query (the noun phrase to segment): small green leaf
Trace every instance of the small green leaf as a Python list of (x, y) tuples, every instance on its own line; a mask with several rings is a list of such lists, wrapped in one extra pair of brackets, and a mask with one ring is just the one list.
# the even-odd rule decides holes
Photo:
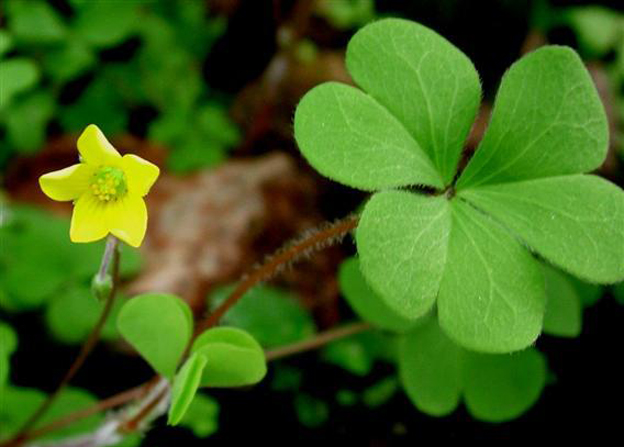
[(319, 11), (326, 17), (333, 26), (342, 29), (347, 29), (362, 26), (375, 19), (375, 5), (374, 0), (325, 0), (317, 3)]
[(6, 0), (6, 12), (8, 19), (8, 27), (15, 39), (24, 43), (43, 44), (55, 43), (65, 38), (67, 34), (67, 30), (58, 13), (47, 2), (36, 0), (25, 1), (21, 0)]
[(89, 84), (76, 102), (63, 108), (59, 117), (64, 130), (71, 132), (80, 132), (90, 123), (98, 123), (98, 125), (106, 135), (113, 135), (126, 131), (128, 120), (127, 104), (122, 96), (119, 87), (111, 88), (112, 69), (109, 65), (108, 70), (100, 70), (97, 77)]
[(396, 337), (377, 331), (370, 330), (347, 338), (334, 341), (326, 346), (321, 352), (321, 356), (322, 360), (339, 367), (357, 376), (365, 376), (369, 374), (376, 362), (394, 363), (396, 356)]
[(614, 11), (604, 7), (593, 5), (588, 6), (568, 8), (566, 12), (569, 22), (576, 32), (581, 48), (590, 57), (602, 57), (610, 51), (615, 48), (618, 43), (622, 41), (622, 29), (624, 29), (624, 17), (621, 12)]
[(467, 353), (464, 371), (464, 394), (466, 405), (470, 413), (478, 419), (490, 422), (503, 422), (516, 418), (522, 414), (538, 400), (546, 383), (547, 369), (544, 356), (533, 348), (510, 355), (495, 355)]
[(167, 159), (167, 167), (174, 172), (180, 174), (215, 166), (222, 162), (226, 159), (226, 148), (220, 144), (216, 144), (206, 139), (198, 134), (187, 134), (178, 143), (174, 145), (175, 149), (171, 151)]
[[(265, 286), (258, 286), (247, 292), (238, 304), (226, 313), (222, 319), (224, 325), (233, 326), (243, 329), (248, 332), (265, 348), (271, 348), (296, 342), (310, 337), (315, 331), (315, 324), (310, 314), (301, 305), (295, 297), (286, 292), (276, 288)], [(213, 310), (228, 297), (234, 287), (226, 287), (219, 289), (209, 297), (209, 304)]]
[[(16, 387), (6, 387), (1, 391), (2, 395), (0, 402), (0, 418), (2, 425), (0, 432), (0, 441), (8, 439), (17, 432), (34, 412), (46, 400), (46, 394), (37, 389)], [(97, 403), (97, 399), (85, 390), (69, 387), (64, 389), (35, 427), (39, 428), (75, 411), (83, 410)], [(80, 420), (69, 426), (55, 430), (44, 436), (44, 439), (61, 438), (82, 433), (94, 428), (104, 417), (96, 414)]]
[(565, 274), (545, 264), (544, 263), (543, 268), (545, 274), (546, 284), (546, 295), (547, 297), (543, 331), (550, 335), (565, 337), (576, 337), (580, 335), (582, 324), (582, 306), (581, 299), (577, 291), (569, 277)]
[(298, 390), (302, 382), (303, 372), (300, 368), (292, 367), (285, 363), (281, 363), (277, 362), (272, 368), (272, 377), (271, 388), (277, 391), (286, 391), (290, 390), (293, 391)]
[(400, 343), (399, 354), (399, 372), (401, 381), (408, 396), (418, 409), (428, 414), (436, 416), (444, 416), (454, 411), (459, 402), (462, 389), (462, 366), (464, 351), (441, 332), (434, 318), (430, 318), (404, 336)]
[[(41, 427), (79, 410), (84, 410), (98, 403), (97, 398), (84, 389), (68, 387), (63, 390), (36, 426)], [(94, 414), (86, 418), (81, 419), (66, 427), (54, 431), (44, 437), (44, 439), (60, 439), (90, 431), (100, 423), (104, 418), (102, 414)]]
[(381, 380), (364, 390), (362, 397), (364, 404), (370, 408), (377, 408), (388, 402), (396, 393), (399, 388), (399, 383), (396, 376), (392, 375)]
[(405, 128), (387, 109), (366, 93), (347, 85), (332, 82), (320, 85), (309, 91), (300, 102), (295, 113), (295, 137), (303, 154), (311, 165), (322, 174), (351, 187), (368, 190), (415, 184), (443, 187), (443, 182), (432, 163), (418, 143)]
[(218, 431), (219, 425), (219, 405), (217, 401), (209, 396), (202, 394), (196, 394), (179, 424), (190, 429), (191, 429), (196, 437), (201, 438), (206, 438)]
[(304, 393), (300, 393), (296, 395), (294, 402), (296, 412), (300, 423), (309, 428), (314, 428), (319, 427), (325, 423), (328, 419), (330, 410), (328, 404), (324, 401)]
[(55, 100), (49, 92), (45, 91), (38, 91), (20, 99), (20, 101), (14, 104), (6, 118), (7, 132), (8, 137), (13, 147), (19, 152), (28, 154), (40, 151), (45, 142), (46, 136), (46, 127), (55, 110)]
[(516, 233), (531, 247), (554, 264), (573, 274), (592, 282), (611, 283), (624, 279), (624, 191), (615, 185), (599, 177), (588, 175), (573, 175), (476, 188), (461, 192), (460, 196), (469, 200), (476, 206), (491, 214)]
[(171, 394), (172, 400), (168, 415), (168, 425), (177, 425), (183, 418), (187, 410), (191, 404), (199, 387), (203, 372), (207, 362), (207, 358), (200, 353), (195, 353), (186, 361), (177, 374), (173, 382)]
[[(356, 83), (372, 96), (402, 123), (404, 127), (429, 157), (440, 172), (445, 186), (453, 179), (465, 140), (476, 116), (481, 96), (479, 77), (471, 61), (458, 49), (431, 29), (410, 21), (399, 19), (384, 19), (373, 23), (359, 30), (349, 43), (347, 51), (347, 66)], [(362, 131), (382, 138), (378, 124)], [(399, 157), (386, 157), (385, 162), (403, 163)], [(348, 157), (349, 165), (344, 168), (347, 173), (353, 168), (354, 159)], [(369, 168), (369, 173), (377, 172), (378, 166)], [(361, 112), (355, 107), (352, 113), (354, 117)], [(408, 182), (399, 183), (395, 178), (393, 185), (403, 185)], [(336, 146), (328, 146), (327, 150), (336, 150)], [(383, 172), (388, 176), (393, 176), (393, 172)], [(316, 111), (322, 115), (322, 109)], [(379, 186), (391, 186), (387, 183)]]
[(137, 4), (122, 2), (102, 1), (104, 2), (87, 2), (78, 9), (72, 28), (77, 37), (95, 47), (102, 48), (113, 46), (121, 43), (132, 35), (136, 30), (141, 18), (138, 14)]
[(367, 376), (371, 371), (375, 360), (366, 349), (364, 345), (357, 340), (349, 338), (335, 341), (327, 345), (322, 351), (323, 361), (336, 365), (353, 374), (362, 377)]
[(40, 75), (37, 65), (31, 60), (26, 58), (17, 57), (2, 61), (2, 68), (0, 71), (0, 84), (2, 87), (0, 90), (0, 110), (6, 110), (12, 101), (14, 96), (33, 87), (39, 79)]
[(0, 400), (0, 418), (2, 425), (0, 432), (0, 441), (7, 440), (17, 432), (40, 405), (45, 401), (46, 397), (45, 393), (37, 389), (8, 386), (0, 390), (2, 398)]
[(43, 64), (45, 73), (50, 76), (53, 80), (60, 83), (64, 83), (80, 75), (94, 65), (97, 61), (96, 55), (90, 48), (80, 41), (70, 40), (65, 43), (67, 44), (59, 48), (52, 49), (44, 54)]
[[(45, 310), (45, 319), (49, 330), (56, 339), (66, 344), (78, 344), (86, 339), (96, 324), (103, 310), (104, 304), (93, 297), (89, 288), (82, 286), (76, 286), (65, 290), (57, 292)], [(108, 340), (117, 338), (117, 331), (114, 322), (121, 308), (120, 300), (115, 302), (110, 317), (102, 330), (102, 338)]]
[(413, 320), (425, 314), (434, 304), (443, 274), (447, 257), (447, 244), (451, 221), (448, 202), (444, 197), (428, 197), (404, 191), (386, 191), (375, 194), (366, 205), (356, 232), (356, 239), (362, 272), (373, 290), (379, 294), (389, 308), (406, 319)]
[(255, 339), (245, 331), (229, 327), (218, 327), (206, 331), (196, 339), (191, 350), (191, 354), (197, 353), (207, 357), (207, 364), (204, 369), (201, 381), (201, 386), (208, 387), (236, 387), (254, 384), (262, 380), (267, 371), (265, 356), (261, 347)]
[(413, 325), (413, 321), (405, 318), (393, 311), (367, 284), (360, 270), (359, 262), (357, 258), (349, 258), (341, 264), (338, 277), (341, 291), (348, 302), (359, 316), (378, 327), (384, 329), (399, 332), (405, 332)]
[(520, 350), (533, 343), (541, 331), (545, 305), (544, 278), (539, 266), (524, 247), (494, 221), (460, 200), (452, 201), (453, 227), (450, 237), (447, 265), (438, 296), (438, 310), (440, 325), (449, 336), (463, 347), (482, 352), (498, 353)]
[(494, 184), (552, 176), (587, 172), (600, 166), (606, 155), (608, 139), (608, 128), (604, 108), (591, 78), (579, 56), (569, 47), (546, 46), (526, 55), (512, 66), (503, 78), (495, 103), (491, 120), (484, 138), (457, 183), (457, 187), (462, 189), (485, 184)]
[(176, 296), (165, 294), (144, 294), (129, 300), (122, 308), (117, 319), (117, 326), (121, 334), (157, 372), (169, 378), (173, 377), (175, 371), (192, 334), (193, 327), (192, 316), (187, 304)]

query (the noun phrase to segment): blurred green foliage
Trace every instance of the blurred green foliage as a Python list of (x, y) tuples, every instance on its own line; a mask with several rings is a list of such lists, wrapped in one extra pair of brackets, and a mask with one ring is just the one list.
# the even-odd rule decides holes
[[(103, 304), (92, 297), (90, 289), (91, 279), (98, 269), (104, 248), (104, 241), (92, 244), (74, 244), (69, 241), (69, 220), (30, 206), (3, 206), (3, 217), (0, 223), (0, 238), (3, 242), (3, 247), (0, 251), (0, 309), (10, 313), (43, 309), (45, 320), (52, 335), (60, 341), (67, 343), (79, 343), (85, 339), (96, 322)], [(126, 278), (137, 273), (143, 264), (137, 251), (124, 246), (121, 254), (120, 277)], [(113, 319), (104, 328), (103, 337), (108, 340), (117, 336)], [(119, 301), (112, 313), (118, 313)], [(66, 324), (69, 317), (73, 324)]]
[(75, 133), (94, 122), (109, 136), (128, 131), (132, 113), (144, 107), (152, 110), (155, 117), (147, 126), (147, 137), (170, 148), (169, 169), (181, 172), (212, 165), (224, 159), (227, 149), (240, 141), (239, 132), (227, 115), (225, 105), (205, 84), (202, 73), (204, 61), (214, 42), (225, 30), (225, 20), (208, 17), (207, 3), (181, 0), (162, 2), (146, 2), (70, 1), (71, 11), (62, 13), (44, 0), (6, 0), (5, 5), (7, 29), (0, 30), (0, 81), (3, 87), (0, 98), (0, 127), (7, 133), (0, 150), (0, 164), (4, 164), (13, 153), (36, 153), (44, 145), (49, 124), (58, 123), (63, 131)]
[[(236, 306), (229, 310), (222, 319), (223, 324), (238, 327), (244, 329), (254, 336), (264, 348), (271, 348), (296, 342), (311, 337), (315, 331), (315, 325), (311, 316), (290, 293), (270, 286), (259, 286), (249, 291)], [(215, 290), (209, 297), (209, 305), (213, 310), (228, 297), (233, 290), (233, 285)]]

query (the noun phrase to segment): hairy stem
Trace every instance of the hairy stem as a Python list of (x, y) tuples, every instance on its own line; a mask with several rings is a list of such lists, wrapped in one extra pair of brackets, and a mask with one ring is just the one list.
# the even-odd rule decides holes
[(61, 392), (68, 384), (72, 380), (96, 345), (100, 337), (103, 328), (111, 312), (115, 299), (119, 273), (119, 260), (118, 239), (111, 235), (108, 239), (98, 273), (98, 279), (103, 279), (108, 272), (112, 263), (112, 268), (113, 286), (106, 300), (104, 307), (96, 324), (85, 342), (82, 346), (78, 355), (56, 388), (41, 405), (30, 417), (25, 423), (14, 438), (1, 446), (4, 447), (11, 447), (20, 445), (26, 439), (30, 438), (29, 432), (47, 411), (56, 400)]
[(198, 326), (196, 333), (198, 334), (211, 327), (215, 326), (226, 312), (232, 307), (251, 289), (258, 284), (275, 275), (281, 267), (288, 264), (313, 250), (319, 250), (326, 247), (333, 241), (341, 238), (352, 230), (356, 228), (358, 221), (357, 216), (351, 216), (314, 233), (282, 249), (264, 263), (255, 269), (240, 282), (236, 288), (226, 300)]
[[(195, 336), (207, 329), (216, 325), (227, 311), (232, 307), (252, 288), (258, 284), (276, 275), (284, 266), (297, 260), (312, 251), (317, 251), (340, 241), (344, 236), (357, 227), (358, 221), (358, 216), (350, 217), (308, 234), (278, 251), (274, 256), (268, 258), (266, 262), (255, 268), (242, 280), (228, 298), (198, 326)], [(0, 447), (16, 447), (28, 439), (32, 439), (60, 428), (95, 413), (132, 401), (143, 387), (141, 386), (106, 399), (95, 406), (69, 415), (37, 430), (36, 432), (26, 433), (12, 443), (4, 444)], [(368, 325), (364, 323), (358, 323), (319, 334), (313, 339), (267, 352), (267, 360), (272, 360), (307, 350), (313, 349), (338, 338), (345, 337), (368, 329)], [(154, 396), (150, 396), (149, 401), (145, 403), (145, 409), (130, 419), (120, 422), (119, 428), (126, 432), (132, 431), (141, 424), (143, 418), (169, 394), (164, 391)]]

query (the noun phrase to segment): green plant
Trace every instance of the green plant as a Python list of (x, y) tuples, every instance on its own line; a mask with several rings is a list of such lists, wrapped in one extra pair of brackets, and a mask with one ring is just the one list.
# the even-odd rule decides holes
[[(97, 122), (107, 135), (114, 136), (127, 130), (132, 112), (140, 108), (153, 108), (155, 117), (148, 122), (147, 134), (150, 139), (171, 149), (167, 165), (172, 171), (185, 172), (215, 164), (223, 160), (228, 149), (240, 140), (239, 132), (227, 115), (224, 102), (210, 91), (202, 80), (202, 62), (214, 42), (224, 31), (226, 22), (217, 18), (206, 19), (207, 11), (205, 2), (174, 1), (170, 2), (69, 2), (70, 16), (65, 18), (55, 7), (42, 0), (6, 0), (6, 29), (0, 30), (0, 80), (3, 86), (0, 96), (0, 129), (7, 131), (2, 143), (0, 163), (5, 163), (13, 153), (31, 154), (43, 147), (48, 125), (54, 121), (64, 132), (79, 132), (90, 122)], [(139, 43), (131, 60), (107, 60), (106, 52), (132, 42)], [(60, 99), (68, 89), (77, 92), (71, 100)]]
[[(373, 192), (360, 217), (350, 217), (302, 236), (253, 269), (234, 287), (216, 291), (209, 299), (210, 315), (196, 322), (188, 305), (175, 295), (149, 293), (129, 299), (116, 314), (116, 328), (156, 372), (158, 376), (139, 388), (98, 404), (97, 411), (134, 401), (109, 420), (91, 422), (91, 433), (106, 431), (108, 443), (137, 441), (122, 435), (146, 429), (155, 418), (167, 412), (169, 425), (186, 424), (203, 437), (214, 432), (219, 406), (199, 389), (248, 386), (264, 379), (268, 363), (299, 352), (324, 346), (320, 359), (355, 376), (366, 377), (378, 362), (397, 367), (363, 390), (340, 389), (334, 399), (345, 407), (360, 401), (372, 408), (392, 398), (401, 387), (419, 410), (436, 417), (452, 413), (462, 400), (473, 418), (497, 423), (518, 417), (539, 399), (549, 374), (546, 358), (533, 344), (540, 334), (574, 338), (581, 332), (583, 308), (597, 301), (601, 289), (586, 282), (611, 284), (624, 279), (624, 192), (608, 181), (586, 173), (600, 166), (605, 156), (608, 137), (605, 114), (591, 80), (579, 57), (570, 48), (550, 46), (534, 51), (513, 65), (503, 78), (488, 129), (476, 152), (459, 175), (463, 146), (478, 109), (481, 93), (478, 75), (469, 59), (441, 36), (420, 24), (387, 18), (362, 28), (349, 42), (346, 65), (359, 88), (339, 83), (323, 83), (306, 94), (295, 113), (295, 137), (305, 157), (319, 172), (350, 187)], [(288, 294), (266, 286), (252, 289), (298, 259), (338, 241), (354, 230), (358, 256), (344, 261), (339, 272), (340, 291), (361, 321), (317, 333), (312, 319)], [(30, 396), (27, 412), (10, 407), (12, 446), (64, 426), (58, 419), (46, 425), (39, 419), (61, 401), (65, 387), (103, 330), (113, 308), (119, 267), (118, 240), (110, 237), (95, 283), (95, 293), (106, 301), (103, 312), (93, 327), (77, 361), (52, 397)], [(331, 416), (327, 401), (304, 391), (294, 396), (294, 406), (303, 425), (318, 426)], [(16, 338), (9, 327), (0, 325), (0, 334), (8, 347), (0, 350), (0, 385), (14, 394), (22, 392), (5, 383)], [(286, 367), (277, 367), (273, 388), (284, 391), (297, 389), (302, 377)], [(207, 411), (208, 419), (199, 420), (196, 412)], [(112, 287), (103, 280), (109, 273), (114, 281)]]
[[(582, 174), (599, 166), (605, 157), (608, 135), (604, 111), (593, 85), (578, 56), (569, 48), (551, 46), (534, 51), (512, 66), (502, 81), (487, 134), (467, 166), (455, 182), (462, 146), (477, 111), (480, 94), (479, 78), (469, 60), (456, 48), (429, 29), (407, 21), (388, 19), (371, 24), (357, 33), (347, 47), (347, 65), (355, 81), (366, 91), (336, 83), (324, 84), (307, 93), (296, 110), (294, 134), (307, 160), (324, 175), (356, 188), (377, 191), (366, 205), (355, 235), (363, 274), (388, 308), (403, 318), (416, 320), (437, 305), (438, 322), (445, 333), (463, 347), (484, 352), (511, 352), (530, 346), (541, 332), (546, 296), (542, 272), (531, 251), (587, 281), (613, 283), (624, 276), (624, 195), (618, 187), (596, 176)], [(419, 192), (407, 189), (422, 186)]]

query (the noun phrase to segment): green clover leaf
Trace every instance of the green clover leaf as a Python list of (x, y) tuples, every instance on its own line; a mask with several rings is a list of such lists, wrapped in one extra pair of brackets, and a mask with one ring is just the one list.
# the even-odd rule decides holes
[(374, 192), (364, 209), (355, 235), (361, 270), (381, 306), (410, 321), (427, 314), (437, 303), (439, 323), (446, 335), (464, 348), (487, 353), (511, 352), (527, 348), (541, 333), (546, 305), (545, 276), (532, 251), (559, 268), (592, 283), (612, 283), (624, 278), (624, 193), (617, 186), (587, 173), (601, 164), (606, 154), (608, 134), (605, 112), (589, 75), (576, 53), (567, 47), (547, 46), (528, 54), (511, 67), (501, 83), (488, 130), (465, 170), (456, 176), (462, 147), (476, 114), (481, 93), (477, 72), (466, 56), (445, 39), (422, 25), (399, 19), (383, 19), (361, 29), (349, 42), (346, 65), (359, 88), (327, 82), (306, 93), (295, 113), (295, 137), (305, 158), (322, 174), (348, 186)]
[(443, 333), (434, 318), (431, 318), (404, 336), (399, 348), (399, 373), (402, 385), (410, 399), (418, 409), (433, 416), (446, 416), (456, 409), (462, 397), (469, 412), (475, 418), (490, 422), (502, 422), (516, 418), (526, 411), (537, 401), (546, 382), (547, 371), (545, 357), (533, 348), (512, 354), (483, 354), (466, 350), (456, 344)]

